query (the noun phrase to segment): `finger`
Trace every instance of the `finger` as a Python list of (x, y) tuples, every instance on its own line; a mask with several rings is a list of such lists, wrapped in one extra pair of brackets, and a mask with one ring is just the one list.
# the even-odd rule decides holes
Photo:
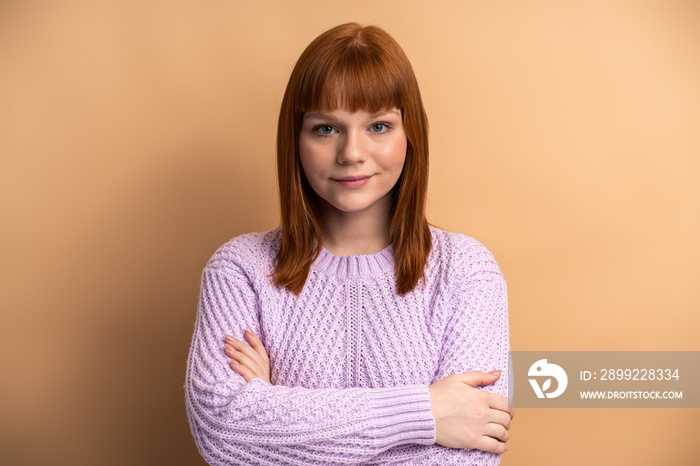
[(248, 328), (246, 331), (246, 338), (249, 342), (251, 346), (262, 358), (264, 363), (270, 360), (262, 342), (256, 334), (252, 330)]
[(490, 408), (508, 413), (513, 409), (509, 406), (510, 402), (507, 397), (497, 394), (489, 393), (488, 404)]
[(245, 353), (236, 349), (230, 345), (226, 345), (226, 354), (241, 365), (245, 367), (253, 373), (260, 375), (260, 373), (263, 369), (258, 362), (252, 359)]
[(502, 411), (496, 410), (490, 410), (488, 418), (488, 422), (498, 424), (502, 426), (506, 429), (509, 429), (511, 425), (511, 419), (508, 413)]
[(485, 426), (484, 434), (488, 436), (496, 439), (501, 442), (507, 442), (509, 438), (509, 434), (506, 428), (502, 425), (493, 423), (490, 423)]
[(225, 347), (225, 353), (229, 358), (234, 359), (238, 359), (238, 355), (239, 353), (234, 346), (230, 344), (226, 344)]
[(463, 382), (472, 387), (482, 386), (487, 385), (493, 384), (501, 375), (501, 371), (494, 371), (490, 373), (481, 371), (473, 371), (475, 372), (463, 373), (461, 374)]
[(232, 369), (242, 374), (251, 374), (254, 376), (259, 376), (258, 372), (260, 370), (256, 364), (250, 362), (250, 360), (242, 355), (242, 353), (235, 351), (232, 347), (228, 346), (227, 349), (227, 354), (231, 359), (230, 364)]
[(481, 450), (493, 453), (501, 454), (506, 452), (508, 448), (505, 443), (498, 440), (492, 437), (488, 436), (481, 436), (476, 443), (475, 448)]
[(246, 360), (241, 358), (246, 354), (240, 350), (243, 348), (244, 344), (235, 341), (232, 343), (225, 343), (225, 354), (230, 358), (235, 358), (241, 362), (245, 362)]
[(256, 377), (254, 373), (244, 366), (243, 366), (235, 361), (232, 361), (230, 364), (231, 368), (244, 378), (246, 382), (248, 382)]
[(257, 365), (264, 366), (265, 362), (259, 353), (258, 353), (247, 344), (238, 340), (231, 338), (227, 338), (226, 344), (232, 346), (234, 349), (243, 354), (256, 363)]

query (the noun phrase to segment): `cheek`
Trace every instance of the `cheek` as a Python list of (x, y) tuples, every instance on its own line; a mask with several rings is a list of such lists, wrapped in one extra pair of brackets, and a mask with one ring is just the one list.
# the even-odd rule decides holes
[(387, 169), (400, 174), (405, 164), (407, 147), (407, 142), (405, 139), (397, 141), (389, 147), (388, 146), (385, 154), (385, 158)]
[(315, 169), (315, 161), (318, 159), (315, 157), (313, 147), (306, 142), (304, 138), (301, 138), (299, 144), (299, 152), (300, 164), (304, 173), (308, 179), (313, 176)]
[(319, 163), (318, 158), (314, 157), (314, 154), (307, 152), (302, 154), (300, 151), (300, 164), (306, 178), (311, 181), (320, 176), (323, 168)]

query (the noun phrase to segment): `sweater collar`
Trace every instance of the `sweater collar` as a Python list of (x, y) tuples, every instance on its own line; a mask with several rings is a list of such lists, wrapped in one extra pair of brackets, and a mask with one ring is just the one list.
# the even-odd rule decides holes
[(394, 273), (394, 265), (393, 246), (391, 244), (377, 253), (360, 255), (337, 256), (326, 249), (322, 247), (318, 257), (311, 267), (330, 275), (339, 277), (368, 276), (372, 276), (385, 275), (389, 273)]

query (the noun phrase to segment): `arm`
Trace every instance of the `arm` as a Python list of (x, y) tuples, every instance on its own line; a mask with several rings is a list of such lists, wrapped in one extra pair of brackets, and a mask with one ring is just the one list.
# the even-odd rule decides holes
[(443, 340), (443, 349), (436, 380), (455, 374), (474, 371), (486, 371), (501, 370), (502, 374), (496, 383), (482, 389), (503, 396), (508, 396), (508, 364), (509, 336), (506, 285), (500, 272), (490, 271), (482, 271), (472, 277), (466, 285), (455, 293), (453, 315), (447, 326)]
[[(443, 338), (442, 352), (435, 383), (430, 388), (432, 396), (438, 389), (443, 392), (442, 399), (433, 398), (436, 413), (437, 443), (450, 446), (469, 439), (475, 450), (465, 449), (459, 450), (449, 449), (450, 458), (467, 458), (481, 465), (497, 465), (500, 460), (500, 453), (504, 452), (513, 412), (506, 397), (508, 392), (508, 359), (509, 343), (506, 286), (502, 275), (492, 255), (480, 244), (472, 240), (460, 247), (451, 271), (450, 286), (453, 290), (450, 311)], [(458, 417), (440, 417), (439, 412), (458, 412)], [(488, 375), (492, 371), (500, 371), (500, 376)]]
[(383, 451), (395, 446), (412, 443), (429, 445), (435, 442), (435, 428), (428, 387), (419, 385), (370, 389), (359, 388), (341, 389), (311, 389), (268, 385), (262, 378), (254, 378), (248, 382), (231, 369), (223, 345), (226, 332), (240, 339), (247, 324), (258, 334), (257, 301), (252, 285), (240, 268), (231, 266), (225, 270), (208, 267), (203, 274), (199, 305), (186, 376), (186, 398), (188, 415), (192, 432), (201, 454), (211, 465), (254, 464), (355, 464), (365, 462)]
[[(477, 242), (476, 257), (471, 257), (470, 263), (460, 263), (451, 281), (455, 290), (449, 293), (449, 304), (443, 308), (441, 328), (442, 350), (435, 381), (429, 388), (434, 416), (436, 420), (436, 444), (416, 449), (415, 464), (423, 464), (427, 461), (440, 461), (440, 464), (471, 463), (477, 458), (480, 464), (499, 464), (500, 454), (504, 451), (513, 412), (505, 395), (507, 388), (507, 360), (508, 338), (507, 305), (505, 282), (491, 255)], [(249, 346), (242, 340), (236, 342), (236, 349), (227, 348), (226, 353), (232, 360), (240, 360), (242, 365), (231, 367), (249, 382), (256, 377), (269, 381), (267, 355), (261, 341), (254, 335), (246, 335)], [(381, 464), (389, 458), (381, 453), (371, 464)], [(492, 369), (498, 371), (497, 375), (484, 372)]]

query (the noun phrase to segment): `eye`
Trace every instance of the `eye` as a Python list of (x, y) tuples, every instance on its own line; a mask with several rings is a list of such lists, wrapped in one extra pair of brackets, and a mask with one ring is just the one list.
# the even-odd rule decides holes
[(385, 123), (376, 123), (371, 126), (371, 131), (375, 133), (384, 133), (389, 131), (389, 125)]
[(329, 125), (322, 125), (314, 128), (314, 131), (320, 135), (326, 136), (332, 134), (335, 130), (336, 129)]

